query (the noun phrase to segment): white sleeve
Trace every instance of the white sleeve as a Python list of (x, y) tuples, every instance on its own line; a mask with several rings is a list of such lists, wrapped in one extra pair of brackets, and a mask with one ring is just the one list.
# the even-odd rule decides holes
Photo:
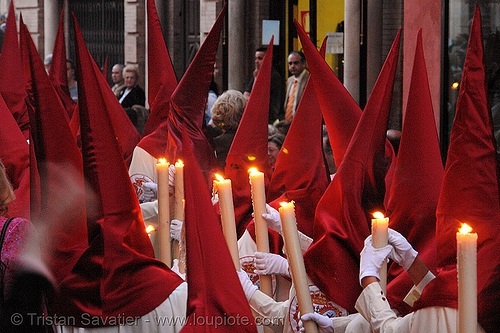
[(270, 326), (275, 331), (281, 332), (283, 329), (290, 305), (290, 300), (282, 302), (277, 302), (272, 298), (268, 296), (259, 290), (256, 290), (253, 294), (249, 302), (251, 307), (253, 311), (257, 313), (256, 320), (259, 324), (259, 322), (266, 326)]
[(374, 282), (367, 286), (360, 295), (356, 303), (355, 307), (370, 324), (374, 333), (410, 333), (410, 328), (413, 312), (404, 317), (397, 317), (393, 310), (391, 309), (386, 297), (378, 282)]

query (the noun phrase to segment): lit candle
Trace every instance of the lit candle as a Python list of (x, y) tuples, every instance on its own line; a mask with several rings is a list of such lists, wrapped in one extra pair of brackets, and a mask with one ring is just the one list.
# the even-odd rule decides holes
[[(372, 219), (372, 243), (374, 248), (380, 248), (386, 246), (388, 243), (388, 228), (389, 218), (384, 217), (384, 215), (380, 212), (373, 213), (374, 219)], [(385, 294), (386, 293), (387, 277), (387, 259), (383, 264), (379, 272), (380, 278), (380, 284)]]
[[(183, 171), (184, 165), (182, 161), (178, 160), (175, 164), (175, 178), (174, 183), (175, 187), (174, 196), (174, 219), (184, 222), (184, 186)], [(180, 259), (181, 255), (179, 252), (180, 250), (179, 242), (177, 240), (173, 240), (172, 245), (172, 257), (175, 259)]]
[[(257, 251), (268, 253), (269, 251), (269, 246), (267, 222), (261, 215), (266, 212), (266, 202), (264, 180), (264, 174), (256, 169), (252, 168), (248, 170), (250, 179), (252, 200), (254, 213), (255, 228)], [(272, 287), (271, 276), (262, 275), (259, 277), (260, 281), (260, 290), (269, 296), (272, 296)]]
[(171, 257), (170, 234), (170, 221), (169, 198), (169, 163), (167, 163), (165, 159), (159, 159), (159, 163), (157, 164), (158, 184), (158, 235), (159, 259), (171, 268)]
[(184, 186), (183, 171), (184, 165), (182, 161), (178, 160), (175, 164), (175, 171), (176, 169), (175, 178), (175, 194), (174, 199), (175, 205), (174, 218), (184, 222), (184, 206), (183, 202), (184, 198)]
[(475, 233), (470, 233), (471, 229), (465, 222), (462, 227), (456, 235), (457, 241), (457, 262), (458, 284), (458, 332), (464, 333), (477, 332), (477, 241), (478, 235)]
[(237, 242), (237, 237), (235, 219), (233, 199), (232, 193), (231, 180), (229, 179), (225, 179), (216, 173), (216, 180), (214, 180), (214, 188), (218, 194), (221, 213), (221, 218), (224, 236), (236, 269), (240, 270), (239, 256)]
[[(293, 201), (289, 203), (285, 202), (280, 202), (281, 208), (279, 209), (282, 226), (282, 231), (291, 272), (292, 278), (295, 288), (301, 316), (307, 313), (312, 313), (314, 312), (311, 299), (302, 253), (299, 240)], [(312, 321), (305, 321), (304, 325), (306, 333), (317, 332), (317, 325)]]

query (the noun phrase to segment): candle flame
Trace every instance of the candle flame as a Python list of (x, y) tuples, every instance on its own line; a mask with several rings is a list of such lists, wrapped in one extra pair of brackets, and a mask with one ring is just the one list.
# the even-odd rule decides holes
[(375, 217), (373, 218), (379, 219), (383, 219), (385, 217), (383, 213), (379, 212), (374, 212), (372, 215)]
[(472, 232), (472, 228), (465, 223), (463, 223), (461, 229), (460, 227), (459, 232), (463, 234), (468, 234), (471, 230)]
[(154, 226), (150, 225), (149, 224), (146, 228), (146, 232), (149, 234), (154, 231), (155, 231), (155, 230)]
[(248, 160), (251, 161), (257, 160), (256, 159), (256, 157), (254, 156), (248, 156)]
[(221, 175), (217, 174), (215, 174), (215, 176), (217, 179), (217, 181), (222, 182), (225, 180)]
[(161, 158), (157, 161), (161, 164), (166, 164), (167, 162), (165, 158)]
[(249, 175), (255, 175), (259, 174), (259, 171), (255, 168), (251, 168), (247, 171), (251, 174)]
[(294, 201), (289, 201), (291, 202), (280, 202), (281, 207), (285, 207), (289, 205), (294, 205)]
[(183, 160), (179, 160), (175, 163), (175, 167), (183, 167), (184, 165), (182, 161)]

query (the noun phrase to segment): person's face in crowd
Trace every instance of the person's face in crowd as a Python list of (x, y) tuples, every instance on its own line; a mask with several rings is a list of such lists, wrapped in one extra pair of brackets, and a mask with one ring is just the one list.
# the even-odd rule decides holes
[(123, 75), (125, 82), (126, 87), (129, 88), (133, 88), (136, 84), (137, 78), (134, 72), (125, 72)]
[(75, 71), (71, 66), (71, 64), (67, 62), (66, 64), (67, 70), (67, 75), (68, 81), (74, 81), (75, 79)]
[(293, 53), (289, 55), (288, 60), (288, 67), (291, 74), (297, 77), (301, 74), (304, 69), (306, 65), (305, 62), (302, 62), (301, 57), (297, 54)]
[(272, 142), (268, 142), (268, 159), (270, 163), (273, 168), (275, 167), (276, 160), (280, 150), (276, 144), (277, 143)]
[(265, 52), (259, 51), (258, 50), (255, 54), (255, 68), (258, 72), (259, 71), (263, 61), (265, 54)]
[(117, 84), (123, 81), (122, 68), (121, 68), (118, 66), (114, 66), (112, 69), (112, 79), (113, 83)]

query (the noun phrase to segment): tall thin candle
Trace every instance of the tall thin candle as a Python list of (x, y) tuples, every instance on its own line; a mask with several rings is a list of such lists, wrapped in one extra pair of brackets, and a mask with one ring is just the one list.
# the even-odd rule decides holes
[(159, 159), (159, 163), (157, 164), (158, 184), (158, 232), (159, 254), (160, 260), (170, 267), (171, 267), (171, 257), (170, 234), (170, 220), (169, 197), (169, 163), (167, 163), (165, 159)]
[[(384, 215), (380, 212), (376, 212), (372, 215), (375, 217), (372, 221), (372, 243), (374, 248), (380, 248), (386, 246), (388, 243), (388, 228), (389, 218), (384, 217)], [(379, 272), (380, 278), (380, 285), (386, 294), (387, 276), (387, 259), (383, 265)]]
[[(252, 167), (249, 171), (249, 175), (250, 179), (252, 200), (254, 213), (256, 239), (257, 251), (269, 253), (269, 244), (267, 224), (266, 220), (261, 215), (266, 212), (266, 202), (264, 180), (264, 174), (256, 169)], [(261, 291), (270, 296), (272, 295), (272, 283), (271, 276), (261, 275), (259, 278)]]
[(224, 236), (236, 269), (240, 271), (239, 256), (237, 242), (237, 237), (235, 219), (233, 200), (231, 184), (231, 179), (225, 179), (216, 173), (216, 180), (214, 180), (214, 189), (218, 192), (220, 210), (221, 212), (221, 218)]
[[(295, 287), (301, 315), (314, 312), (307, 279), (307, 276), (299, 240), (293, 201), (289, 203), (285, 202), (280, 203), (281, 207), (279, 210), (281, 218), (283, 235), (284, 239), (293, 282)], [(308, 333), (314, 333), (318, 332), (316, 323), (309, 321), (305, 321), (304, 324), (305, 331)]]
[(462, 227), (456, 235), (457, 241), (457, 263), (458, 285), (458, 332), (465, 333), (477, 332), (477, 241), (478, 235), (475, 233), (470, 233), (471, 229), (465, 222)]

